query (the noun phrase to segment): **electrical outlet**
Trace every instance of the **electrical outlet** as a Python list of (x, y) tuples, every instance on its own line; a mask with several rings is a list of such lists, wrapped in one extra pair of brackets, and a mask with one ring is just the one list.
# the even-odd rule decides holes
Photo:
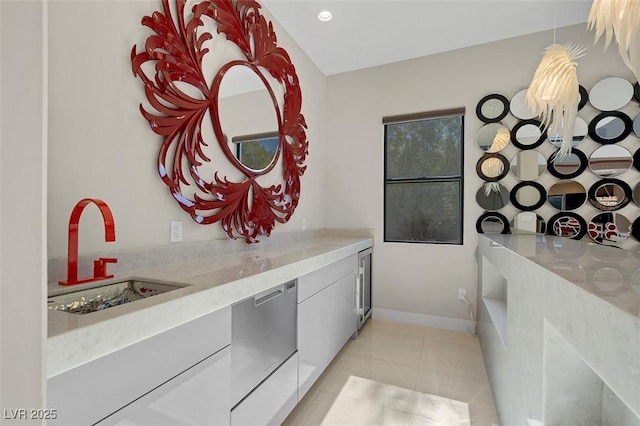
[(466, 297), (466, 289), (462, 288), (458, 288), (458, 299), (460, 300), (464, 300)]
[(170, 242), (178, 242), (182, 241), (182, 221), (171, 221), (170, 224)]

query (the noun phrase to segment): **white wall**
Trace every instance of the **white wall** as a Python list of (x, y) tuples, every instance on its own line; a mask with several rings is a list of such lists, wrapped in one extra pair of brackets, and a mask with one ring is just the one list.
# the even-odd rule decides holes
[[(491, 93), (501, 93), (509, 98), (528, 86), (545, 47), (554, 41), (552, 31), (531, 35), (328, 77), (327, 117), (328, 129), (327, 195), (326, 211), (328, 227), (362, 227), (375, 229), (374, 278), (373, 304), (375, 308), (448, 318), (468, 319), (466, 308), (457, 298), (457, 288), (466, 288), (470, 300), (476, 301), (476, 267), (474, 254), (478, 239), (475, 227), (476, 218), (483, 212), (475, 201), (475, 195), (482, 182), (475, 172), (475, 166), (482, 153), (475, 144), (475, 134), (482, 124), (476, 117), (475, 108), (480, 98)], [(382, 117), (401, 114), (453, 108), (466, 107), (465, 126), (464, 245), (458, 246), (420, 244), (383, 243), (383, 132)], [(622, 76), (634, 81), (612, 47), (604, 54), (602, 42), (593, 47), (594, 35), (582, 25), (557, 29), (557, 40), (580, 42), (589, 47), (587, 56), (579, 61), (578, 74), (581, 83), (588, 89), (600, 79), (609, 76)], [(510, 115), (505, 121), (510, 129), (517, 121)], [(545, 143), (545, 156), (553, 150), (549, 143)], [(550, 209), (543, 212), (546, 219), (551, 216)], [(548, 172), (544, 179), (551, 179)]]
[(3, 411), (2, 424), (41, 424), (39, 420), (25, 420), (29, 416), (12, 420), (13, 414), (4, 411), (45, 407), (44, 382), (46, 319), (45, 315), (46, 261), (45, 245), (46, 161), (46, 83), (42, 80), (46, 72), (46, 45), (43, 38), (46, 33), (46, 20), (43, 11), (47, 5), (41, 1), (4, 1), (0, 2), (0, 91), (2, 95), (0, 107), (0, 254), (0, 407)]
[[(156, 164), (161, 138), (153, 134), (138, 109), (139, 104), (145, 102), (143, 86), (132, 74), (129, 54), (134, 43), (140, 49), (151, 32), (140, 24), (141, 18), (161, 8), (160, 0), (94, 1), (76, 1), (51, 1), (49, 37), (50, 46), (49, 77), (50, 87), (48, 243), (48, 257), (67, 256), (67, 227), (70, 212), (76, 202), (85, 197), (101, 198), (109, 205), (114, 215), (117, 239), (115, 243), (105, 243), (102, 223), (97, 209), (90, 205), (84, 214), (80, 228), (80, 252), (85, 253), (162, 245), (169, 243), (169, 220), (183, 220), (184, 242), (227, 238), (218, 224), (208, 226), (198, 225), (180, 209), (159, 177)], [(324, 200), (325, 126), (325, 78), (278, 24), (274, 23), (279, 45), (288, 51), (296, 68), (301, 83), (303, 98), (303, 111), (308, 127), (309, 153), (306, 173), (302, 178), (300, 204), (289, 223), (276, 226), (274, 233), (302, 229), (303, 217), (308, 228), (321, 228), (325, 226), (323, 211), (316, 206)]]

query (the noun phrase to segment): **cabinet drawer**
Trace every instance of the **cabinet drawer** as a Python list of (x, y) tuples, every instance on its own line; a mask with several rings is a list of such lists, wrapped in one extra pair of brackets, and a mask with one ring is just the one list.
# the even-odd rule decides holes
[(231, 426), (262, 426), (266, 425), (273, 426), (281, 425), (297, 404), (298, 372), (298, 353), (296, 352), (231, 411)]
[(230, 397), (229, 393), (230, 375), (230, 349), (227, 347), (206, 359), (133, 402), (97, 424), (101, 426), (155, 426), (159, 425), (168, 426), (219, 426), (230, 425)]
[(338, 261), (328, 266), (322, 268), (298, 278), (298, 304), (335, 282), (347, 274), (356, 270), (358, 262), (357, 254), (353, 255)]
[(49, 421), (49, 425), (90, 425), (99, 421), (228, 345), (231, 340), (231, 310), (229, 306), (154, 336), (51, 378), (47, 380), (48, 406), (58, 409), (58, 419)]

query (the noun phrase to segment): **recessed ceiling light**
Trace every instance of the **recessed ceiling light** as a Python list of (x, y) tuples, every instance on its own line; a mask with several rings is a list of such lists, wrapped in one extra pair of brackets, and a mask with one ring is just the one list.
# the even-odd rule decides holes
[(330, 11), (326, 10), (320, 10), (322, 11), (318, 12), (317, 17), (320, 21), (326, 22), (331, 20), (332, 18), (332, 14)]

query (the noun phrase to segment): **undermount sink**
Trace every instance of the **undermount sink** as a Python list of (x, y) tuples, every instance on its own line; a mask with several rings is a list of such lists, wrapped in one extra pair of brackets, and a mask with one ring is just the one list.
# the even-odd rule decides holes
[(185, 285), (164, 283), (139, 279), (130, 279), (126, 280), (109, 283), (89, 288), (67, 291), (61, 294), (55, 295), (48, 297), (48, 309), (61, 311), (80, 315), (87, 314), (158, 295), (185, 287)]

